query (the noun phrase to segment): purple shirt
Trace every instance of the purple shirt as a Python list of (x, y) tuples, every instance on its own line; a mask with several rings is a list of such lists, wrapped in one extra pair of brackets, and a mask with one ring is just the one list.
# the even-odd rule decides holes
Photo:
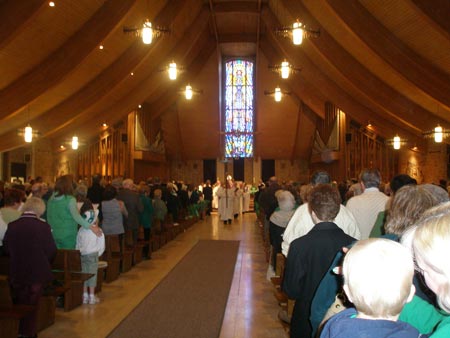
[(51, 271), (51, 262), (54, 258), (57, 250), (51, 231), (50, 225), (44, 221), (37, 218), (35, 214), (26, 212), (17, 220), (9, 223), (3, 242), (5, 251), (10, 257), (10, 278), (11, 282), (16, 283), (27, 284), (44, 283), (53, 280), (53, 275)]

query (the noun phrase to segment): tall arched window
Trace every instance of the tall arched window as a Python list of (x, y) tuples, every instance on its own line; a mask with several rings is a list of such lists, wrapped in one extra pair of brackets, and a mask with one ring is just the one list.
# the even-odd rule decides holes
[(254, 95), (254, 63), (251, 61), (235, 59), (225, 63), (225, 145), (225, 157), (253, 157), (253, 131), (254, 125), (253, 121), (254, 113), (253, 107)]

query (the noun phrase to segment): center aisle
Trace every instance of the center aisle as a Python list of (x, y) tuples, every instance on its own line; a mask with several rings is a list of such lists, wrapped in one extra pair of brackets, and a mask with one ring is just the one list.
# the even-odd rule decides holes
[(267, 264), (261, 242), (261, 236), (259, 228), (255, 224), (256, 217), (254, 213), (247, 213), (241, 216), (230, 225), (224, 225), (219, 220), (217, 214), (214, 213), (204, 221), (199, 221), (184, 233), (179, 235), (161, 249), (151, 254), (153, 259), (140, 263), (128, 272), (120, 275), (119, 279), (109, 284), (103, 284), (103, 290), (99, 295), (101, 303), (94, 305), (83, 305), (69, 312), (64, 313), (61, 309), (57, 309), (55, 324), (47, 329), (39, 333), (40, 338), (62, 337), (67, 338), (85, 337), (100, 338), (106, 337), (142, 300), (176, 264), (200, 239), (240, 240), (241, 242), (231, 289), (228, 301), (220, 338), (247, 338), (251, 337), (284, 338), (288, 337), (277, 317), (279, 307), (272, 292), (273, 287), (266, 279)]

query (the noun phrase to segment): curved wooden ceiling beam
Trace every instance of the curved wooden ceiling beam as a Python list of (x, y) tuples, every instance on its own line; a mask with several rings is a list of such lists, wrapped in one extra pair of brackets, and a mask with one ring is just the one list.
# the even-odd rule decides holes
[[(326, 100), (322, 97), (320, 97), (320, 93), (311, 86), (309, 86), (303, 81), (301, 73), (297, 76), (293, 76), (288, 79), (287, 80), (289, 88), (298, 98), (299, 101), (303, 101), (317, 116), (321, 118), (325, 118), (325, 104)], [(272, 44), (266, 37), (261, 39), (260, 46), (263, 53), (268, 60), (270, 62), (274, 64), (279, 60), (283, 59), (283, 56), (277, 53)]]
[[(178, 42), (171, 40), (170, 44), (162, 45), (162, 39), (158, 40), (149, 47), (143, 45), (141, 41), (137, 39), (119, 58), (94, 79), (76, 93), (34, 120), (30, 122), (36, 129), (41, 131), (44, 137), (49, 136), (66, 127), (71, 125), (85, 114), (96, 113), (88, 109), (108, 94), (123, 81), (128, 78), (129, 74), (151, 54), (151, 51), (157, 47), (168, 51)], [(164, 22), (173, 18), (176, 11), (180, 11), (184, 1), (180, 0), (171, 0), (161, 11), (156, 17), (157, 22)], [(23, 145), (23, 139), (18, 137), (14, 131), (3, 134), (0, 140), (0, 151), (12, 149)], [(151, 72), (158, 65), (156, 64), (147, 71)], [(166, 56), (163, 51), (161, 55)]]
[[(191, 65), (186, 69), (188, 70), (180, 74), (180, 81), (177, 81), (177, 83), (166, 83), (166, 85), (159, 88), (156, 93), (152, 93), (152, 96), (156, 96), (157, 98), (151, 101), (147, 101), (151, 110), (151, 119), (154, 120), (160, 117), (171, 105), (177, 98), (180, 94), (178, 92), (179, 83), (183, 83), (184, 80), (191, 78), (199, 72), (196, 68), (193, 72), (190, 67), (198, 67), (198, 63), (193, 60), (190, 60)], [(209, 35), (205, 29), (199, 40), (202, 40), (211, 42)], [(197, 42), (196, 44), (192, 44), (199, 48), (206, 48), (208, 51), (208, 56), (210, 48), (204, 43), (199, 46)], [(213, 42), (214, 47), (213, 50), (215, 50), (215, 43)], [(195, 52), (195, 47), (191, 52)]]
[[(402, 128), (403, 132), (402, 134), (398, 127), (375, 112), (371, 111), (368, 107), (356, 100), (341, 88), (331, 79), (315, 66), (313, 62), (306, 56), (302, 50), (297, 48), (285, 39), (282, 41), (273, 34), (273, 29), (269, 29), (271, 40), (274, 46), (280, 49), (281, 53), (287, 57), (295, 58), (296, 62), (295, 66), (301, 66), (302, 70), (301, 74), (304, 79), (316, 88), (320, 88), (321, 93), (346, 113), (362, 124), (367, 123), (368, 117), (377, 125), (377, 133), (385, 137), (390, 137), (398, 133), (405, 137), (412, 138), (417, 137), (409, 131)], [(278, 27), (278, 22), (272, 13), (268, 10), (263, 10), (263, 17), (268, 27), (274, 28)]]
[[(118, 93), (116, 90), (119, 85), (130, 78), (130, 73), (142, 68), (147, 77), (153, 74), (159, 74), (158, 68), (162, 62), (172, 55), (174, 47), (182, 41), (182, 37), (180, 36), (176, 39), (159, 39), (148, 46), (144, 45), (140, 39), (136, 39), (132, 46), (118, 59), (112, 64), (100, 75), (86, 86), (69, 101), (73, 104), (71, 114), (66, 114), (65, 118), (58, 115), (58, 107), (54, 107), (52, 114), (46, 114), (47, 121), (44, 125), (50, 124), (52, 128), (46, 135), (55, 138), (79, 127), (92, 118), (92, 114), (99, 115), (98, 110), (94, 105), (101, 104), (101, 111), (106, 105), (108, 112), (100, 117), (109, 121), (111, 114), (115, 109), (118, 101), (123, 101), (128, 102), (141, 87), (145, 85), (145, 80), (139, 81), (133, 79), (125, 92)], [(177, 17), (183, 7), (184, 1), (180, 0), (172, 0), (167, 3), (156, 17), (154, 21), (161, 22), (166, 22)], [(130, 111), (145, 100), (145, 96), (139, 99), (134, 101)], [(84, 100), (83, 107), (77, 111), (77, 101)], [(60, 109), (67, 105), (67, 103), (62, 103)], [(71, 115), (71, 119), (66, 117)]]
[(327, 0), (328, 4), (332, 7), (335, 12), (356, 35), (371, 49), (401, 74), (405, 78), (412, 82), (426, 94), (433, 98), (450, 109), (450, 81), (449, 76), (445, 74), (435, 67), (422, 57), (418, 55), (379, 23), (357, 0), (333, 1)]
[[(322, 30), (320, 38), (307, 40), (303, 49), (310, 59), (315, 63), (317, 67), (322, 69), (319, 59), (316, 54), (320, 54), (320, 59), (328, 64), (347, 81), (352, 88), (352, 92), (356, 92), (363, 96), (370, 101), (372, 106), (388, 115), (390, 120), (396, 124), (404, 124), (414, 132), (419, 133), (424, 130), (428, 130), (440, 121), (428, 111), (416, 104), (374, 75), (363, 65), (337, 43), (326, 31)], [(316, 27), (320, 24), (314, 19), (306, 8), (300, 2), (290, 2), (289, 4), (285, 4), (290, 12), (297, 13), (302, 13), (302, 20), (306, 20), (309, 24)]]
[(35, 0), (19, 1), (15, 1), (6, 1), (0, 4), (0, 50), (11, 41), (12, 41), (19, 32), (25, 27), (27, 23), (44, 5), (48, 7), (48, 0)]
[(7, 87), (0, 91), (0, 119), (9, 115), (11, 116), (19, 112), (20, 110), (46, 91), (55, 85), (65, 77), (87, 57), (99, 44), (120, 22), (137, 0), (108, 0), (83, 26), (82, 28), (73, 35), (57, 50), (50, 55), (42, 62), (29, 72), (19, 78)]
[[(110, 96), (114, 96), (114, 100), (110, 100), (102, 107), (101, 111), (92, 111), (88, 109), (82, 114), (75, 116), (68, 121), (64, 121), (64, 125), (56, 131), (52, 133), (52, 138), (57, 139), (63, 137), (69, 133), (69, 130), (73, 132), (78, 129), (77, 134), (84, 135), (82, 129), (89, 129), (98, 133), (101, 122), (107, 119), (109, 123), (126, 115), (146, 99), (150, 93), (154, 91), (160, 86), (162, 73), (159, 70), (164, 62), (166, 62), (169, 56), (176, 56), (176, 60), (188, 66), (199, 50), (205, 48), (207, 38), (206, 34), (209, 12), (205, 9), (193, 20), (189, 30), (185, 30), (185, 35), (179, 37), (178, 39), (164, 45), (159, 46), (157, 55), (154, 55), (151, 59), (152, 66), (147, 68), (147, 77), (140, 81), (135, 81), (128, 87), (126, 92), (117, 93), (111, 92)], [(167, 86), (162, 92), (167, 92)], [(181, 80), (184, 73), (180, 74)]]
[[(140, 102), (140, 100), (147, 92), (145, 86), (140, 85), (136, 90), (130, 91), (130, 100), (121, 100), (114, 106), (114, 110), (107, 108), (95, 115), (88, 121), (83, 125), (98, 126), (102, 123), (104, 116), (108, 115), (113, 120), (119, 120), (122, 118), (136, 107), (136, 102)], [(190, 78), (195, 77), (195, 75), (199, 73), (215, 49), (215, 42), (209, 38), (202, 38), (197, 41), (199, 42), (194, 45), (200, 48), (193, 49), (198, 55), (192, 55), (193, 61), (189, 66), (188, 70), (180, 75), (181, 79), (189, 77)], [(98, 137), (100, 131), (93, 128), (86, 128), (79, 133), (87, 139), (91, 139), (94, 137)], [(179, 94), (175, 91), (167, 91), (167, 95), (171, 95), (172, 97), (171, 103), (173, 103), (177, 98)], [(145, 82), (149, 82), (155, 79), (151, 77)]]
[(450, 40), (450, 22), (449, 18), (450, 12), (450, 1), (446, 0), (432, 0), (434, 1), (426, 0), (410, 0), (413, 4), (425, 14), (430, 19), (431, 23), (438, 27), (439, 30)]

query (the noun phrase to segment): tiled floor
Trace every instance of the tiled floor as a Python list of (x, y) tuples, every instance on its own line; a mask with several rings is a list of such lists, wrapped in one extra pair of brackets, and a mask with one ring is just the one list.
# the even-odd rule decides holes
[(203, 221), (199, 221), (192, 227), (152, 255), (152, 259), (141, 263), (128, 272), (122, 275), (113, 283), (105, 284), (100, 295), (101, 303), (94, 305), (84, 305), (67, 313), (57, 308), (56, 320), (55, 324), (39, 334), (39, 338), (48, 338), (61, 337), (67, 338), (84, 337), (105, 337), (158, 283), (191, 248), (200, 239), (218, 239), (241, 240), (240, 249), (221, 333), (220, 338), (257, 338), (284, 338), (288, 336), (277, 318), (278, 306), (272, 292), (271, 283), (266, 280), (267, 265), (261, 242), (260, 230), (255, 224), (255, 214), (248, 212), (230, 225), (223, 225), (215, 214)]

